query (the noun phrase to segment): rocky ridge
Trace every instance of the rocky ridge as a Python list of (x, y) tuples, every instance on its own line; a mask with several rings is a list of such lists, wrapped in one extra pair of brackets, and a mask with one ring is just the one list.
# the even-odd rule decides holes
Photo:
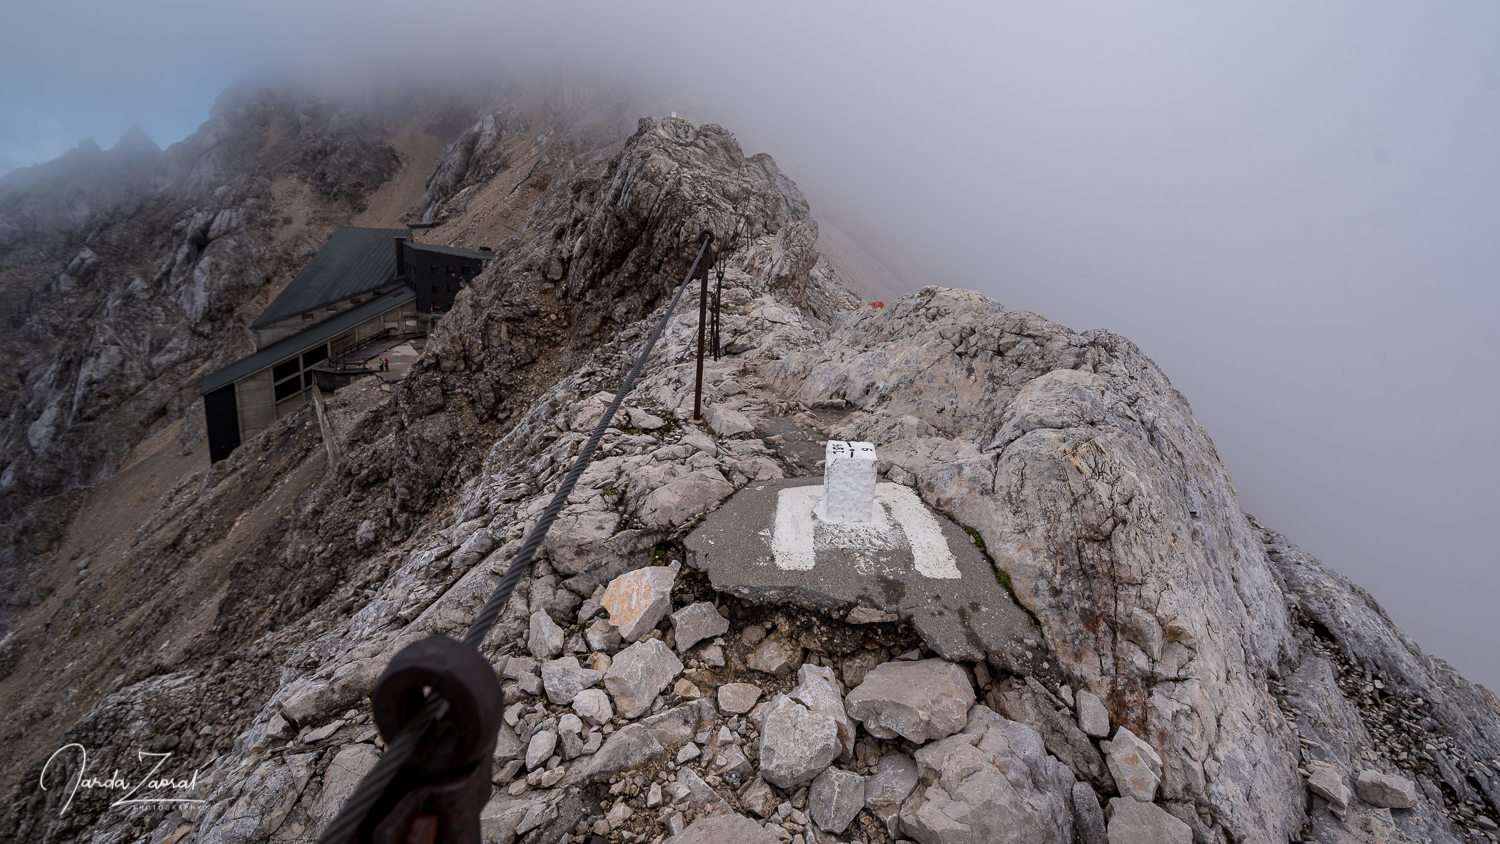
[[(709, 365), (706, 422), (690, 422), (697, 294), (690, 294), (483, 650), (505, 680), (506, 706), (484, 830), (487, 841), (714, 841), (732, 834), (754, 841), (1434, 841), (1493, 840), (1500, 752), (1500, 704), (1407, 639), (1364, 593), (1237, 509), (1228, 475), (1183, 398), (1130, 341), (1100, 330), (1079, 333), (969, 292), (935, 287), (870, 310), (819, 254), (806, 203), (769, 159), (745, 159), (726, 131), (656, 117), (621, 145), (571, 157), (538, 195), (523, 235), (502, 245), (500, 261), (462, 298), (402, 391), (375, 407), (346, 406), (345, 429), (363, 474), (310, 485), (281, 547), (309, 549), (331, 584), (301, 593), (302, 622), (258, 635), (287, 649), (265, 699), (231, 723), (233, 746), (196, 781), (202, 807), (95, 812), (88, 825), (58, 823), (58, 795), (26, 795), (7, 815), (8, 834), (57, 840), (264, 841), (314, 837), (381, 751), (364, 696), (391, 654), (423, 635), (461, 635), (551, 495), (656, 318), (697, 229), (749, 218), (750, 236), (725, 277), (726, 357)], [(1014, 660), (944, 661), (900, 618), (872, 621), (837, 608), (757, 603), (715, 592), (682, 552), (697, 519), (752, 482), (818, 471), (807, 447), (822, 438), (875, 441), (884, 479), (913, 487), (930, 506), (971, 529), (1040, 630), (1036, 673), (1014, 674)], [(208, 673), (189, 670), (141, 679), (116, 690), (70, 735), (119, 745), (161, 727), (160, 737), (213, 736), (218, 728), (162, 722), (202, 689)], [(277, 441), (289, 466), (326, 472), (305, 420), (282, 420), (216, 486), (243, 484)], [(256, 616), (225, 610), (254, 639)], [(467, 474), (463, 455), (479, 448), (484, 459)]]

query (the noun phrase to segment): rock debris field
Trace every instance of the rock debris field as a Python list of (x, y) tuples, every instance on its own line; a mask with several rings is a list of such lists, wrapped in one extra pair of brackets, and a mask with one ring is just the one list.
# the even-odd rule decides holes
[[(614, 579), (581, 605), (575, 626), (566, 631), (541, 609), (531, 615), (518, 652), (498, 660), (507, 702), (494, 758), (495, 794), (483, 811), (484, 841), (508, 844), (540, 829), (558, 830), (562, 840), (708, 844), (733, 835), (746, 842), (966, 842), (1047, 841), (1122, 844), (1193, 841), (1190, 827), (1156, 804), (1164, 764), (1156, 750), (1126, 727), (1114, 725), (1106, 706), (1091, 692), (1047, 687), (1031, 676), (996, 680), (985, 663), (951, 662), (931, 655), (908, 629), (829, 623), (804, 612), (755, 608), (730, 599), (703, 600), (704, 578), (676, 563), (633, 570)], [(291, 749), (320, 744), (341, 731), (356, 739), (337, 753), (323, 784), (325, 822), (376, 760), (382, 744), (365, 717), (352, 710), (287, 742)], [(1327, 763), (1314, 763), (1307, 787), (1341, 815), (1355, 800), (1380, 809), (1409, 809), (1418, 800), (1414, 781), (1373, 770), (1346, 773)], [(304, 697), (292, 697), (282, 710), (311, 725), (319, 719)], [(290, 726), (280, 718), (268, 735), (290, 735)], [(1065, 762), (1048, 750), (1054, 742), (1066, 747)], [(807, 638), (822, 644), (817, 655), (800, 644)]]

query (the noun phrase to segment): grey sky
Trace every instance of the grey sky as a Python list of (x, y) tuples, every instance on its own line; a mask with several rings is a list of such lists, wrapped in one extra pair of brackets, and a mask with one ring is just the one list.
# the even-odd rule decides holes
[(547, 68), (577, 61), (687, 102), (737, 133), (749, 152), (770, 151), (815, 205), (914, 282), (969, 287), (1078, 329), (1105, 327), (1131, 338), (1168, 373), (1214, 438), (1248, 510), (1371, 590), (1427, 651), (1448, 659), (1471, 678), (1500, 689), (1500, 650), (1491, 646), (1500, 564), (1486, 530), (1497, 512), (1500, 298), (1500, 6), (1488, 3), (1173, 3), (1005, 5), (743, 4), (722, 12), (693, 3), (549, 3), (544, 11), (480, 2), (426, 4), (268, 1), (239, 11), (174, 0), (122, 7), (93, 0), (11, 11), (26, 38), (1, 58), (0, 111), (0, 170), (53, 156), (90, 134), (106, 147), (133, 121), (164, 145), (191, 131), (221, 88), (247, 73), (312, 66), (356, 78), (376, 65), (398, 73), (508, 63)]

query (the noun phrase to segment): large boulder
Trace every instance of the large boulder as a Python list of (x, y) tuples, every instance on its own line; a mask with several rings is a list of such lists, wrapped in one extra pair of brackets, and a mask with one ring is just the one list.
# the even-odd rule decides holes
[(842, 834), (865, 804), (866, 778), (853, 772), (830, 767), (814, 779), (807, 796), (808, 814), (821, 830), (834, 834)]
[(630, 724), (614, 733), (590, 759), (584, 771), (585, 778), (598, 778), (633, 769), (665, 757), (667, 752), (646, 727), (639, 724)]
[(655, 699), (683, 669), (683, 664), (660, 640), (652, 638), (634, 644), (619, 653), (613, 660), (603, 678), (605, 687), (613, 698), (616, 711), (624, 718), (633, 719), (648, 711)]
[(1369, 770), (1362, 770), (1356, 779), (1356, 792), (1361, 800), (1377, 807), (1396, 809), (1406, 809), (1414, 807), (1417, 801), (1417, 794), (1415, 785), (1410, 779)]
[(824, 770), (840, 754), (838, 724), (832, 716), (813, 712), (785, 695), (776, 695), (761, 714), (759, 750), (760, 774), (765, 780), (782, 788), (789, 788), (810, 781)]
[(619, 576), (610, 582), (601, 599), (601, 605), (609, 614), (609, 623), (614, 626), (625, 641), (634, 642), (650, 632), (671, 610), (670, 593), (681, 564), (674, 563), (668, 566), (655, 566), (638, 569)]
[(891, 839), (899, 838), (899, 814), (901, 806), (915, 788), (919, 778), (918, 768), (913, 758), (905, 753), (888, 753), (880, 757), (874, 774), (867, 778), (865, 785), (865, 805), (872, 815), (884, 824)]
[(702, 640), (721, 635), (729, 629), (728, 620), (723, 617), (712, 602), (700, 602), (688, 606), (671, 614), (676, 648), (679, 652), (685, 652)]
[(918, 744), (948, 736), (964, 727), (969, 710), (976, 698), (967, 676), (959, 666), (941, 659), (928, 659), (919, 661), (893, 661), (882, 664), (869, 671), (860, 685), (848, 694), (845, 702), (848, 715), (863, 724), (867, 731), (878, 738), (891, 739), (900, 736)]
[(1107, 762), (1121, 795), (1149, 804), (1155, 799), (1162, 774), (1162, 759), (1152, 747), (1125, 727), (1121, 725), (1110, 743), (1107, 755)]
[(965, 730), (919, 749), (914, 756), (926, 787), (919, 787), (903, 806), (900, 814), (902, 826), (909, 837), (925, 844), (1072, 844), (1074, 831), (1071, 803), (1074, 775), (1065, 765), (1047, 754), (1040, 736), (1031, 727), (1005, 719), (983, 706), (976, 706)]
[(570, 705), (581, 692), (599, 681), (603, 675), (598, 671), (581, 667), (576, 657), (569, 656), (543, 663), (541, 667), (541, 676), (547, 697), (555, 705)]
[(665, 844), (725, 844), (729, 842), (736, 844), (780, 844), (777, 838), (753, 821), (743, 816), (731, 814), (699, 818), (680, 834), (666, 840)]
[(846, 713), (843, 690), (830, 667), (806, 664), (797, 671), (798, 684), (790, 693), (791, 698), (807, 707), (812, 712), (827, 716), (835, 722), (838, 733), (841, 756), (846, 759), (853, 754), (856, 729), (855, 721)]
[(1110, 802), (1110, 818), (1108, 826), (1108, 844), (1193, 844), (1191, 828), (1185, 823), (1154, 804), (1141, 802), (1127, 797), (1115, 797)]

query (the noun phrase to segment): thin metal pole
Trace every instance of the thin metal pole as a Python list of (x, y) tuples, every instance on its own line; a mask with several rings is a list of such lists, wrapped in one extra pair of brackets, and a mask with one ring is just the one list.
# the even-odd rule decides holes
[(694, 411), (693, 418), (697, 420), (701, 419), (701, 404), (703, 380), (703, 369), (705, 350), (705, 338), (708, 298), (708, 265), (700, 269), (701, 286), (700, 293), (700, 316), (698, 328), (697, 349), (697, 366)]

